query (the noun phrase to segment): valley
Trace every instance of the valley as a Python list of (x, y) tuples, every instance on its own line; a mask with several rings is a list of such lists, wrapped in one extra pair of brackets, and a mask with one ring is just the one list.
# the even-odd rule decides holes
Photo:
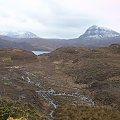
[(67, 0), (0, 0), (0, 120), (120, 120), (120, 12), (120, 0)]

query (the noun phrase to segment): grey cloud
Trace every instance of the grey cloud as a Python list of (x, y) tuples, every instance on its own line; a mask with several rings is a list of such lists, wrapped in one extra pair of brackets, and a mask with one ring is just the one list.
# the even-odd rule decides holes
[[(62, 38), (70, 38), (77, 37), (81, 34), (90, 26), (94, 24), (103, 25), (101, 26), (105, 25), (106, 27), (110, 27), (116, 29), (118, 30), (116, 31), (120, 31), (119, 22), (118, 20), (120, 19), (119, 14), (119, 9), (118, 7), (116, 12), (116, 6), (115, 1), (111, 0), (110, 6), (110, 9), (108, 5), (107, 12), (105, 11), (106, 9), (106, 2), (104, 6), (101, 2), (106, 1), (108, 0), (98, 0), (96, 3), (96, 0), (90, 0), (93, 2), (91, 2), (87, 0), (22, 0), (18, 2), (15, 0), (3, 0), (5, 1), (0, 1), (0, 6), (1, 4), (0, 11), (0, 28), (13, 29), (19, 29), (28, 30), (32, 32), (34, 32), (41, 37), (46, 37), (57, 38), (55, 37)], [(108, 11), (111, 11), (112, 7), (114, 8), (115, 15)], [(100, 3), (98, 7), (96, 4), (97, 2)], [(103, 8), (105, 9), (98, 9), (100, 8), (104, 7)]]

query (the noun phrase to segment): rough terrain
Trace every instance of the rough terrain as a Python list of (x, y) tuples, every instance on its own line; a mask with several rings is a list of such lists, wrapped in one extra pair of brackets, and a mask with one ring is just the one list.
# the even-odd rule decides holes
[(109, 107), (116, 111), (120, 111), (120, 44), (114, 44), (110, 46), (102, 48), (90, 49), (85, 48), (73, 47), (60, 48), (48, 54), (44, 54), (39, 56), (37, 56), (30, 52), (24, 50), (18, 49), (0, 49), (0, 98), (10, 98), (13, 100), (18, 101), (22, 103), (29, 103), (33, 105), (36, 109), (48, 116), (48, 118), (56, 119), (58, 118), (54, 118), (56, 115), (56, 111), (59, 107), (59, 105), (63, 104), (85, 105), (93, 107), (96, 106), (104, 106)]

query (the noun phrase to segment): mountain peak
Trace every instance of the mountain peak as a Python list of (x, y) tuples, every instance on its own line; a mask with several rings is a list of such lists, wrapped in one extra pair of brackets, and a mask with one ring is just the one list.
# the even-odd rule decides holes
[(31, 32), (27, 31), (0, 31), (0, 35), (9, 36), (7, 37), (16, 38), (38, 38), (38, 36)]
[(86, 30), (86, 31), (82, 36), (89, 38), (100, 38), (98, 39), (102, 38), (106, 38), (120, 36), (120, 33), (117, 32), (113, 30), (106, 28), (95, 25), (94, 25), (90, 27)]
[(87, 30), (91, 30), (95, 29), (96, 30), (104, 30), (108, 31), (112, 31), (114, 30), (104, 27), (103, 27), (96, 25), (92, 25), (92, 26), (87, 29)]
[(98, 28), (100, 26), (94, 25), (91, 26), (91, 27), (88, 28)]

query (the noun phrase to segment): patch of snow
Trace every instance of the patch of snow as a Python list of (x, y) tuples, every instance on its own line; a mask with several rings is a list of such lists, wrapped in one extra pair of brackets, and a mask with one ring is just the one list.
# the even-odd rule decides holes
[(13, 31), (0, 31), (0, 35), (2, 35), (14, 38), (38, 38), (38, 36), (31, 32), (27, 31), (15, 31), (17, 32)]
[(86, 32), (82, 35), (86, 37), (84, 38), (104, 38), (115, 37), (120, 36), (120, 33), (117, 32), (107, 28), (101, 27), (95, 25), (93, 26), (92, 26), (86, 30)]

